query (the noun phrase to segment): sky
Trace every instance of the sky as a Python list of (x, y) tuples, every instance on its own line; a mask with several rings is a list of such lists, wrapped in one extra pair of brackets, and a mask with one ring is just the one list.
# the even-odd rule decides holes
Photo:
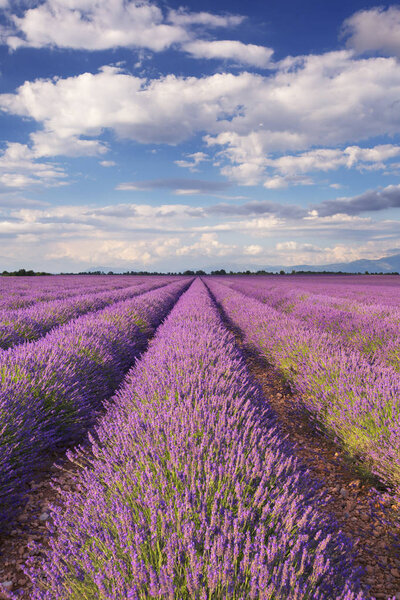
[(177, 0), (0, 0), (0, 271), (27, 268), (53, 272), (78, 271), (96, 267), (157, 271), (217, 268), (255, 270), (275, 265), (323, 264), (367, 258), (374, 259), (400, 252), (400, 5), (354, 0), (250, 0), (188, 0), (185, 4)]

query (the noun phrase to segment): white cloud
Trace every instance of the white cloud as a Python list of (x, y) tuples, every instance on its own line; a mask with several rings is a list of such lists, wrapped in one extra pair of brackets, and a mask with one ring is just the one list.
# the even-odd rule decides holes
[(140, 186), (136, 186), (135, 184), (131, 183), (127, 182), (129, 183), (121, 183), (117, 185), (115, 189), (118, 191), (143, 191), (143, 188), (140, 188)]
[(400, 129), (399, 113), (396, 105), (400, 92), (400, 66), (394, 59), (374, 58), (363, 60), (355, 60), (348, 51), (283, 60), (276, 75), (268, 77), (254, 76), (249, 83), (247, 98), (242, 98), (241, 112), (234, 116), (220, 133), (205, 139), (211, 145), (225, 145), (228, 158), (233, 162), (239, 163), (259, 161), (269, 153), (307, 149), (324, 139), (326, 145), (335, 145), (380, 135), (398, 133)]
[(282, 176), (276, 176), (272, 179), (282, 180), (283, 184), (282, 187), (290, 181), (290, 178), (295, 181), (297, 176), (301, 174), (317, 171), (325, 171), (335, 170), (341, 167), (364, 169), (381, 169), (386, 168), (385, 161), (400, 155), (400, 146), (391, 144), (386, 144), (377, 146), (370, 148), (364, 148), (357, 146), (349, 146), (343, 149), (334, 149), (320, 148), (316, 149), (296, 155), (285, 155), (278, 158), (271, 159), (267, 158), (263, 161), (265, 165), (278, 171)]
[[(232, 28), (243, 22), (244, 17), (237, 15), (218, 15), (206, 12), (188, 12), (184, 9), (170, 10), (166, 17), (156, 2), (137, 0), (45, 0), (35, 6), (26, 9), (22, 16), (13, 13), (9, 18), (9, 25), (1, 31), (0, 40), (14, 50), (24, 46), (39, 48), (48, 47), (79, 49), (94, 51), (120, 47), (129, 47), (160, 52), (174, 45), (176, 46), (194, 39), (193, 26), (201, 26), (207, 28)], [(140, 67), (145, 56), (142, 52), (135, 66)], [(0, 8), (8, 7), (8, 0), (0, 0)]]
[(111, 160), (104, 160), (99, 162), (100, 165), (107, 168), (111, 167), (116, 166), (116, 162)]
[(352, 227), (359, 225), (363, 226), (367, 224), (370, 225), (371, 223), (371, 217), (361, 217), (357, 215), (350, 215), (346, 213), (336, 213), (332, 215), (324, 216), (320, 216), (318, 210), (312, 209), (314, 210), (310, 210), (309, 215), (303, 219), (312, 223), (312, 226), (317, 225), (323, 226), (327, 224), (330, 225), (334, 224), (336, 225), (347, 224), (351, 224)]
[[(238, 164), (228, 165), (221, 168), (221, 173), (231, 180), (238, 182), (239, 184), (249, 186), (258, 184), (265, 171), (263, 154), (257, 158), (253, 156), (246, 158)], [(232, 161), (232, 157), (227, 153), (226, 154)]]
[(182, 48), (191, 55), (196, 58), (232, 60), (240, 64), (249, 65), (261, 68), (271, 67), (271, 58), (273, 53), (272, 49), (252, 44), (245, 44), (239, 41), (233, 40), (218, 40), (214, 41), (197, 40), (183, 44)]
[[(184, 261), (187, 256), (189, 265), (198, 257), (216, 258), (242, 254), (243, 249), (233, 244), (221, 242), (216, 233), (198, 233), (191, 228), (189, 213), (192, 207), (184, 205), (168, 205), (154, 206), (142, 204), (132, 205), (124, 205), (98, 207), (90, 206), (57, 206), (45, 208), (28, 208), (11, 211), (9, 217), (2, 218), (0, 222), (0, 236), (7, 236), (3, 249), (15, 258), (22, 257), (31, 254), (39, 264), (62, 264), (91, 265), (106, 264), (112, 266), (149, 267), (156, 266), (163, 261), (170, 265), (172, 260), (179, 270), (178, 260)], [(25, 243), (24, 256), (22, 250), (22, 243)], [(131, 231), (136, 231), (133, 239)]]
[(37, 6), (26, 10), (22, 17), (14, 15), (12, 19), (16, 32), (5, 39), (12, 50), (22, 46), (71, 48), (93, 50), (99, 50), (124, 46), (129, 47), (147, 48), (154, 51), (161, 51), (175, 43), (187, 40), (188, 36), (184, 28), (178, 25), (165, 23), (162, 11), (155, 4), (134, 0), (47, 0)]
[[(10, 113), (34, 119), (43, 129), (32, 135), (33, 148), (37, 155), (66, 154), (98, 154), (108, 150), (99, 138), (107, 128), (118, 136), (144, 143), (161, 143), (176, 144), (201, 132), (209, 147), (219, 150), (216, 159), (223, 174), (245, 185), (252, 185), (272, 180), (272, 186), (284, 183), (274, 176), (286, 178), (286, 183), (310, 183), (306, 180), (292, 179), (312, 170), (328, 171), (339, 166), (375, 168), (399, 153), (398, 147), (390, 143), (365, 149), (355, 145), (356, 141), (378, 136), (392, 136), (400, 132), (400, 114), (397, 108), (400, 95), (400, 64), (393, 58), (355, 59), (349, 51), (340, 51), (322, 55), (286, 59), (280, 63), (276, 72), (266, 77), (246, 72), (238, 74), (220, 73), (206, 77), (179, 77), (172, 75), (150, 80), (125, 73), (118, 67), (105, 67), (97, 74), (87, 73), (74, 77), (26, 82), (13, 94), (0, 94), (0, 108)], [(328, 148), (317, 149), (322, 138)], [(344, 150), (337, 150), (338, 145), (346, 146)], [(277, 153), (286, 153), (281, 157), (276, 158)]]
[[(227, 158), (231, 163), (221, 168), (221, 172), (230, 179), (234, 180), (243, 185), (254, 185), (263, 181), (263, 185), (268, 189), (281, 189), (293, 185), (313, 185), (313, 180), (305, 176), (306, 173), (335, 170), (341, 167), (349, 168), (356, 168), (361, 171), (383, 169), (387, 167), (386, 161), (400, 155), (400, 146), (391, 144), (384, 144), (369, 148), (364, 148), (357, 146), (348, 146), (342, 149), (319, 148), (297, 154), (285, 154), (277, 158), (271, 158), (268, 152), (268, 146), (271, 142), (263, 132), (254, 132), (246, 136), (226, 132), (215, 137), (206, 136), (206, 142), (211, 146), (219, 144), (227, 146), (218, 156)], [(340, 187), (340, 184), (333, 184), (332, 187)], [(266, 174), (270, 175), (265, 179)]]
[(30, 135), (31, 141), (30, 145), (8, 142), (5, 149), (0, 154), (0, 184), (9, 188), (28, 188), (33, 185), (41, 184), (47, 187), (67, 185), (67, 174), (61, 165), (50, 162), (43, 162), (42, 158), (60, 155), (67, 156), (92, 156), (107, 152), (106, 146), (97, 140), (85, 140), (73, 135), (69, 137), (63, 138), (52, 132), (38, 131)]
[(280, 242), (276, 244), (276, 249), (280, 251), (306, 250), (311, 251), (319, 250), (319, 248), (312, 244), (305, 243), (301, 243), (294, 241), (287, 241), (285, 242)]
[(344, 22), (342, 34), (348, 37), (347, 42), (347, 46), (354, 49), (357, 53), (361, 53), (374, 51), (381, 52), (386, 55), (391, 55), (400, 56), (400, 8), (397, 6), (391, 6), (386, 9), (382, 7), (378, 7), (367, 10), (362, 10), (354, 14)]
[(285, 176), (275, 175), (271, 177), (264, 181), (263, 186), (268, 189), (278, 189), (287, 188), (290, 184), (291, 186), (308, 185), (313, 185), (313, 181), (310, 177), (296, 176)]
[(66, 156), (96, 156), (107, 152), (107, 148), (102, 142), (95, 140), (80, 139), (77, 135), (65, 135), (61, 136), (52, 131), (38, 131), (32, 133), (30, 136), (33, 152), (36, 157), (53, 156), (61, 155)]
[(241, 24), (245, 18), (244, 16), (234, 15), (217, 15), (206, 12), (190, 13), (181, 8), (178, 10), (171, 10), (169, 13), (169, 21), (175, 25), (184, 26), (201, 25), (209, 27), (234, 27)]
[(340, 262), (349, 262), (363, 258), (368, 258), (373, 259), (386, 254), (389, 247), (388, 242), (379, 243), (372, 241), (352, 245), (340, 243), (326, 246), (322, 241), (320, 246), (312, 244), (294, 241), (289, 241), (276, 244), (277, 256), (278, 260), (283, 264), (288, 265), (297, 265), (302, 264), (321, 265)]
[(264, 237), (269, 236), (272, 231), (281, 229), (285, 222), (283, 219), (278, 218), (273, 215), (263, 217), (255, 217), (250, 219), (223, 224), (220, 229), (223, 229), (224, 225), (229, 229), (246, 233), (252, 236), (259, 237)]
[(263, 253), (264, 249), (262, 246), (253, 244), (244, 247), (244, 254), (246, 255), (255, 256), (259, 255)]
[(177, 256), (195, 256), (218, 257), (225, 257), (230, 255), (237, 251), (237, 246), (233, 244), (225, 244), (220, 242), (216, 233), (205, 233), (200, 235), (200, 239), (192, 244), (180, 246), (176, 252)]
[(178, 189), (180, 188), (174, 190), (174, 192), (175, 194), (180, 196), (189, 195), (197, 195), (202, 194), (202, 191), (199, 189), (194, 189), (196, 188), (190, 189), (191, 188), (185, 189)]
[(185, 156), (192, 160), (180, 160), (174, 161), (177, 166), (184, 168), (188, 168), (192, 172), (198, 171), (197, 167), (200, 163), (208, 160), (208, 155), (202, 152), (196, 152)]
[[(7, 260), (2, 260), (5, 268), (24, 266), (52, 270), (82, 269), (88, 266), (104, 265), (131, 268), (157, 268), (172, 269), (215, 267), (219, 268), (237, 264), (249, 269), (251, 265), (317, 263), (383, 255), (395, 246), (398, 239), (398, 222), (384, 221), (378, 224), (357, 216), (339, 215), (332, 217), (319, 217), (315, 214), (310, 220), (292, 221), (272, 215), (265, 217), (227, 219), (225, 214), (220, 215), (219, 220), (209, 223), (209, 214), (205, 208), (181, 204), (170, 205), (124, 204), (101, 206), (88, 205), (72, 206), (36, 206), (28, 204), (19, 209), (4, 205), (0, 222), (1, 253)], [(347, 242), (339, 241), (343, 230), (347, 232)], [(308, 240), (311, 231), (313, 236), (313, 245)]]
[(66, 174), (60, 166), (53, 163), (40, 162), (36, 160), (36, 156), (28, 146), (18, 143), (8, 143), (4, 151), (0, 155), (0, 184), (6, 187), (13, 188), (25, 188), (34, 185), (41, 184), (47, 186), (54, 186), (65, 185)]
[(285, 178), (277, 175), (276, 175), (264, 181), (264, 187), (268, 189), (279, 189), (284, 188), (288, 186), (288, 183)]
[(383, 169), (384, 165), (384, 161), (400, 155), (400, 146), (389, 144), (383, 144), (385, 145), (380, 145), (370, 148), (362, 148), (355, 146), (347, 147), (343, 153), (348, 155), (348, 159), (346, 166), (350, 167), (358, 163), (374, 163)]
[(46, 131), (56, 133), (58, 137), (65, 138), (82, 135), (98, 137), (103, 129), (110, 128), (118, 135), (145, 143), (177, 143), (200, 131), (214, 129), (218, 119), (226, 115), (235, 113), (241, 95), (251, 82), (252, 74), (245, 73), (235, 76), (231, 74), (219, 74), (202, 78), (191, 77), (183, 78), (171, 75), (150, 81), (124, 73), (118, 67), (104, 67), (98, 74), (85, 73), (76, 77), (61, 79), (26, 82), (13, 94), (0, 94), (0, 108), (14, 114), (30, 117), (43, 124)]

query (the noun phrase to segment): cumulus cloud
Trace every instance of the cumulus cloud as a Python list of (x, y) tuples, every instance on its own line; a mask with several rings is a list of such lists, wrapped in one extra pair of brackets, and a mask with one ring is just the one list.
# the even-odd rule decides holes
[[(193, 28), (231, 28), (241, 24), (245, 17), (237, 15), (219, 15), (206, 12), (189, 12), (184, 9), (171, 10), (165, 15), (156, 2), (137, 0), (45, 0), (26, 9), (21, 16), (10, 13), (8, 26), (1, 30), (0, 40), (14, 50), (20, 47), (82, 49), (92, 51), (121, 47), (126, 47), (160, 52), (172, 46), (178, 49), (181, 44), (194, 40), (196, 36)], [(262, 54), (254, 48), (244, 49), (248, 55)], [(0, 0), (0, 8), (6, 8), (9, 0)], [(141, 65), (144, 56), (140, 54), (137, 66)]]
[[(103, 131), (110, 130), (117, 136), (145, 143), (177, 144), (198, 134), (202, 134), (207, 145), (217, 153), (215, 161), (223, 175), (243, 185), (265, 183), (267, 188), (274, 189), (288, 185), (308, 185), (312, 180), (298, 178), (313, 170), (329, 171), (340, 166), (361, 168), (378, 168), (398, 153), (398, 146), (388, 144), (367, 148), (355, 145), (356, 141), (378, 136), (394, 135), (400, 132), (400, 114), (397, 108), (400, 95), (400, 64), (393, 58), (356, 59), (349, 50), (321, 55), (285, 59), (274, 74), (267, 76), (246, 72), (237, 74), (221, 73), (203, 77), (181, 77), (170, 75), (156, 79), (148, 79), (134, 76), (117, 67), (104, 67), (97, 73), (86, 73), (73, 77), (27, 81), (12, 94), (0, 94), (0, 108), (9, 113), (33, 119), (42, 129), (32, 134), (32, 143), (37, 155), (94, 155), (106, 152), (107, 146), (100, 140)], [(326, 148), (319, 148), (321, 139), (325, 140)], [(193, 153), (193, 164), (201, 154)]]
[(5, 41), (12, 50), (24, 45), (38, 48), (51, 47), (96, 50), (119, 47), (131, 47), (146, 48), (157, 52), (165, 49), (175, 43), (187, 40), (188, 36), (184, 28), (172, 23), (166, 23), (162, 11), (155, 4), (134, 0), (47, 0), (37, 6), (26, 10), (22, 17), (15, 15), (11, 16), (15, 31), (14, 35), (8, 35)]
[(347, 38), (347, 46), (353, 49), (360, 54), (367, 52), (379, 52), (388, 55), (400, 56), (400, 8), (397, 6), (391, 6), (386, 9), (383, 7), (376, 7), (371, 9), (359, 11), (346, 20), (343, 26), (342, 35)]
[(233, 40), (218, 40), (214, 41), (200, 40), (196, 40), (191, 42), (183, 44), (182, 48), (192, 56), (196, 58), (217, 59), (229, 60), (242, 65), (249, 65), (261, 68), (267, 68), (272, 66), (271, 61), (273, 50), (265, 47), (252, 44), (245, 44), (239, 41)]
[[(396, 105), (400, 88), (400, 66), (394, 59), (374, 58), (362, 60), (355, 59), (345, 51), (282, 61), (279, 72), (265, 79), (255, 75), (250, 85), (249, 101), (243, 100), (241, 112), (233, 117), (225, 130), (215, 135), (208, 135), (205, 139), (209, 146), (224, 146), (223, 156), (230, 162), (224, 169), (225, 174), (239, 182), (252, 184), (262, 181), (271, 153), (303, 150), (318, 144), (322, 138), (329, 146), (386, 134), (393, 135), (399, 131), (400, 120)], [(374, 121), (368, 122), (372, 114)]]
[(202, 130), (214, 129), (216, 121), (225, 115), (234, 114), (241, 95), (251, 81), (252, 75), (245, 73), (236, 76), (224, 73), (202, 78), (190, 77), (184, 78), (171, 75), (150, 81), (124, 73), (118, 67), (104, 67), (98, 74), (85, 73), (78, 76), (61, 79), (26, 82), (13, 94), (0, 94), (0, 108), (13, 114), (30, 117), (43, 124), (46, 131), (55, 132), (62, 138), (83, 135), (97, 138), (104, 129), (113, 129), (117, 135), (144, 143), (166, 143), (175, 144)]

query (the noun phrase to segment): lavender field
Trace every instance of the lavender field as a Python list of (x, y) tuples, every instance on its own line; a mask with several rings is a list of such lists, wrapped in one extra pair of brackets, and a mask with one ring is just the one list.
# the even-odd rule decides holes
[[(400, 598), (400, 565), (398, 547), (400, 484), (400, 276), (276, 276), (146, 276), (77, 276), (0, 279), (0, 597), (41, 600), (164, 600), (356, 600)], [(287, 390), (286, 401), (300, 427), (309, 427), (303, 441), (311, 454), (326, 443), (333, 457), (343, 457), (344, 483), (337, 479), (337, 504), (330, 505), (331, 482), (315, 473), (284, 424), (273, 400), (273, 388), (267, 389), (252, 365), (256, 361)], [(364, 530), (366, 506), (371, 504), (372, 550), (359, 543), (358, 529)], [(56, 475), (53, 462), (65, 467), (67, 484)]]

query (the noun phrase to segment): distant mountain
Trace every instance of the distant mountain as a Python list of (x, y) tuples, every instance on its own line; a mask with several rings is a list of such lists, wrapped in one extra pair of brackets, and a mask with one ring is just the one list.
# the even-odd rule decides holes
[(325, 265), (298, 265), (291, 267), (282, 267), (287, 272), (291, 272), (291, 270), (318, 271), (324, 270), (327, 271), (341, 271), (347, 273), (355, 273), (368, 271), (369, 273), (380, 272), (385, 273), (396, 272), (400, 272), (400, 253), (392, 256), (372, 260), (368, 259), (361, 259), (345, 263), (333, 263)]

